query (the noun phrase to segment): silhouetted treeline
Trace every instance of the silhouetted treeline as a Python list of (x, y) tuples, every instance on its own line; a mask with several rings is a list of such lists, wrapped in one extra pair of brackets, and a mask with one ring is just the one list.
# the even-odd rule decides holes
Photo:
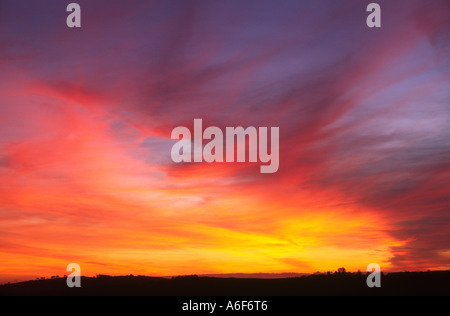
[(350, 273), (342, 271), (338, 273), (316, 274), (293, 278), (267, 279), (201, 277), (196, 275), (167, 278), (140, 276), (120, 276), (114, 277), (103, 275), (95, 277), (82, 277), (81, 288), (67, 288), (66, 278), (41, 279), (13, 284), (0, 285), (0, 295), (49, 295), (53, 296), (80, 295), (138, 295), (161, 296), (286, 296), (309, 295), (443, 295), (450, 296), (450, 271), (410, 272), (391, 273), (382, 275), (381, 282), (381, 288), (369, 288), (366, 284), (366, 273)]

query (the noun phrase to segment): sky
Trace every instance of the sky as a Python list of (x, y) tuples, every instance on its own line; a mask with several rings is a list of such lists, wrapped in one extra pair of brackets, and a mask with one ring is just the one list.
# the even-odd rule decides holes
[[(364, 271), (369, 263), (378, 263), (383, 271), (450, 270), (450, 43), (450, 3), (445, 0), (378, 1), (382, 10), (382, 28), (367, 28), (367, 1), (354, 0), (288, 1), (196, 1), (80, 0), (82, 28), (66, 27), (68, 1), (0, 0), (0, 282), (68, 274), (65, 267), (72, 262), (80, 264), (82, 275), (111, 274), (159, 275), (242, 273), (264, 273), (334, 271), (341, 267)], [(204, 126), (280, 127), (280, 169), (274, 174), (260, 174), (260, 163), (173, 163), (171, 131), (180, 125), (192, 129), (195, 118), (201, 118)]]

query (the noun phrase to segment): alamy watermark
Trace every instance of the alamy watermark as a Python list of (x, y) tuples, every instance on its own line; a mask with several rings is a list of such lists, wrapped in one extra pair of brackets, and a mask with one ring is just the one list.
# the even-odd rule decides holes
[[(179, 141), (173, 145), (171, 152), (172, 159), (175, 163), (179, 163), (183, 162), (188, 163), (192, 162), (197, 163), (205, 162), (209, 163), (216, 162), (246, 162), (248, 157), (248, 162), (260, 162), (263, 164), (260, 168), (260, 173), (274, 173), (278, 171), (279, 167), (279, 127), (270, 127), (270, 143), (268, 139), (268, 127), (262, 127), (256, 128), (251, 126), (244, 129), (243, 127), (226, 127), (225, 133), (218, 127), (212, 126), (203, 130), (203, 124), (202, 119), (194, 119), (194, 125), (193, 138), (191, 131), (186, 127), (177, 127), (172, 131), (171, 138)], [(204, 140), (210, 140), (204, 146), (203, 142)], [(245, 148), (248, 139), (248, 152)], [(268, 149), (270, 144), (270, 154)]]
[(381, 287), (381, 269), (379, 265), (375, 263), (370, 263), (367, 267), (366, 271), (371, 272), (367, 277), (366, 282), (367, 286), (371, 288), (376, 287)]
[(81, 269), (79, 264), (75, 263), (70, 263), (67, 267), (66, 271), (73, 272), (67, 277), (66, 282), (67, 286), (70, 288), (79, 287), (77, 288), (81, 287)]

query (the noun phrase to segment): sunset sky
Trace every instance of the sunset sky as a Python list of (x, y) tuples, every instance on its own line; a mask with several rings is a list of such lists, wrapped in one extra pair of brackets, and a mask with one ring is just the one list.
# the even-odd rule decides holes
[[(82, 29), (71, 29), (66, 26), (68, 0), (0, 0), (0, 282), (68, 274), (65, 267), (72, 262), (79, 263), (83, 275), (110, 274), (177, 275), (181, 274), (333, 271), (340, 267), (364, 271), (369, 263), (379, 263), (383, 271), (450, 269), (450, 2), (446, 0), (416, 0), (378, 1), (382, 9), (382, 28), (367, 28), (367, 1), (356, 0), (284, 1), (250, 0), (205, 1), (77, 0), (82, 9)], [(260, 174), (260, 163), (173, 163), (171, 157), (171, 131), (178, 126), (193, 128), (194, 118), (202, 118), (204, 126), (280, 127), (280, 167), (276, 174)]]

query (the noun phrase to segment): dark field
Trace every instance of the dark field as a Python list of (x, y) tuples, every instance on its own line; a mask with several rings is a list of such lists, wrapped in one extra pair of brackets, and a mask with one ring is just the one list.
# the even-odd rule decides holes
[(12, 284), (0, 285), (0, 296), (28, 295), (37, 296), (77, 296), (81, 295), (92, 296), (115, 295), (162, 296), (310, 296), (335, 295), (339, 296), (352, 295), (360, 296), (387, 295), (391, 296), (416, 295), (450, 295), (450, 271), (433, 271), (431, 272), (405, 272), (385, 274), (381, 279), (381, 288), (370, 288), (366, 286), (366, 273), (344, 273), (312, 275), (293, 278), (267, 279), (243, 278), (225, 278), (186, 276), (170, 278), (138, 276), (122, 276), (112, 277), (108, 276), (88, 277), (82, 277), (81, 288), (68, 288), (65, 278), (38, 280)]

